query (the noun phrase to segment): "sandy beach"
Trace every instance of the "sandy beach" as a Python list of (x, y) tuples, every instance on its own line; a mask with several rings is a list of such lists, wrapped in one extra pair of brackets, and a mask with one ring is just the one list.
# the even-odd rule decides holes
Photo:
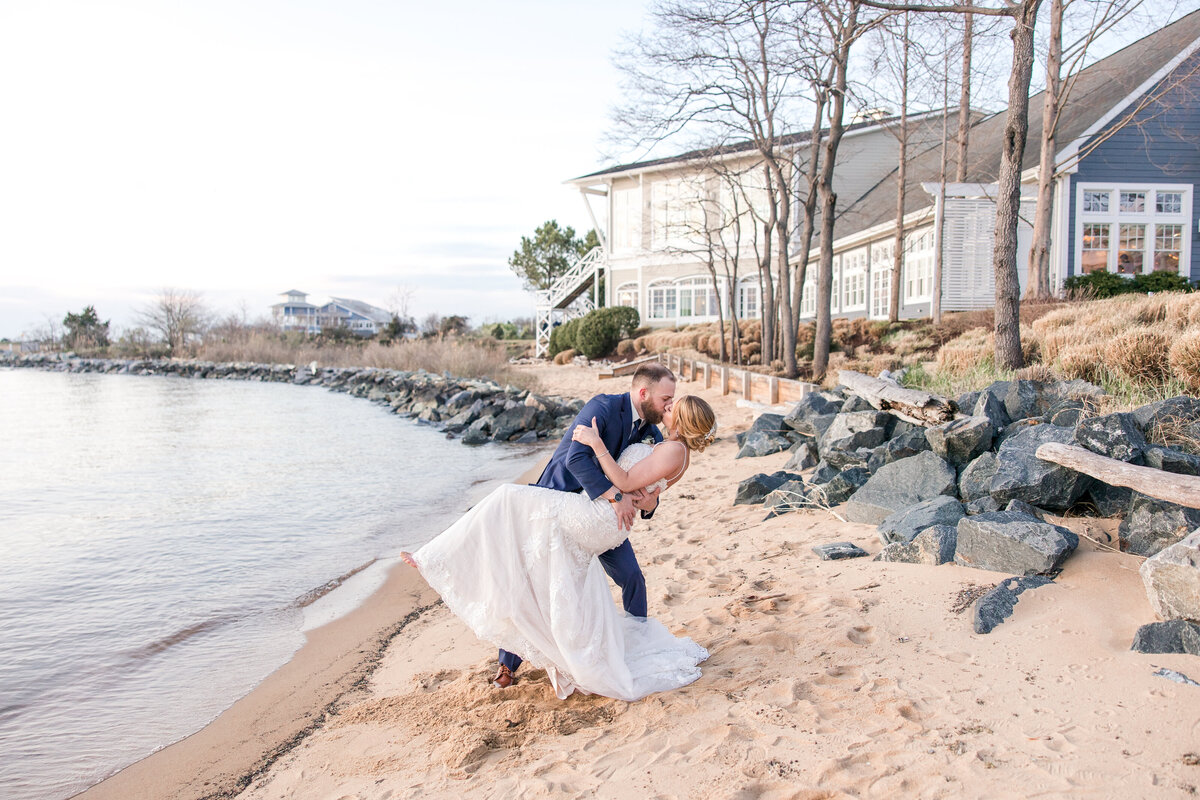
[[(731, 505), (738, 480), (782, 468), (789, 454), (737, 460), (734, 437), (762, 410), (738, 405), (735, 398), (681, 380), (678, 393), (698, 393), (714, 405), (721, 436), (668, 495), (651, 521), (638, 521), (631, 539), (647, 578), (651, 614), (711, 650), (702, 678), (690, 687), (631, 703), (588, 695), (557, 701), (543, 672), (522, 669), (518, 685), (503, 691), (490, 687), (496, 653), (450, 614), (414, 571), (401, 565), (359, 610), (313, 633), (295, 658), (204, 730), (147, 758), (82, 794), (81, 798), (399, 798), (526, 797), (696, 798), (1167, 798), (1195, 796), (1200, 781), (1200, 688), (1153, 675), (1162, 666), (1200, 680), (1200, 660), (1184, 655), (1142, 655), (1128, 650), (1136, 628), (1155, 619), (1137, 571), (1141, 558), (1104, 549), (1086, 537), (1053, 585), (1023, 594), (1013, 616), (988, 636), (973, 633), (963, 592), (1000, 582), (1006, 575), (950, 565), (937, 567), (855, 560), (823, 562), (810, 550), (816, 544), (850, 540), (874, 555), (881, 547), (875, 530), (816, 510), (765, 520), (762, 507)], [(627, 390), (629, 379), (599, 380), (593, 367), (531, 367), (546, 393), (580, 397)], [(1075, 519), (1062, 524), (1104, 542), (1116, 523)]]

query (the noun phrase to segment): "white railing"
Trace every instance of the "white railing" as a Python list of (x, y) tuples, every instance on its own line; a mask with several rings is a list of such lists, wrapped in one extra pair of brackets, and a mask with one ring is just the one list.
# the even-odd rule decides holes
[(535, 353), (538, 358), (548, 354), (550, 336), (555, 325), (583, 315), (595, 309), (594, 299), (587, 295), (577, 296), (571, 299), (585, 283), (595, 279), (596, 274), (602, 267), (605, 260), (605, 253), (602, 247), (597, 246), (580, 258), (547, 289), (535, 291)]

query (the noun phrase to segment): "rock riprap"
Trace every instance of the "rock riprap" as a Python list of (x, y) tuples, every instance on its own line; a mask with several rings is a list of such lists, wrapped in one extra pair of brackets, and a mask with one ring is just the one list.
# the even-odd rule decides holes
[(1017, 575), (1033, 575), (1057, 571), (1078, 546), (1078, 536), (1065, 528), (1041, 521), (1027, 514), (1007, 511), (996, 511), (965, 517), (957, 523), (958, 538), (955, 561), (960, 565)]

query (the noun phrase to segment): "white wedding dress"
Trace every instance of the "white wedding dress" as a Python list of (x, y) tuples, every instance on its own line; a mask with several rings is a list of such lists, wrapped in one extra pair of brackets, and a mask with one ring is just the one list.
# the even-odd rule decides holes
[[(606, 574), (595, 556), (622, 543), (629, 533), (618, 528), (612, 505), (606, 499), (591, 500), (585, 495), (532, 486), (504, 485), (487, 496), (453, 525), (413, 555), (421, 573), (447, 604), (480, 638), (522, 657), (535, 667), (545, 669), (560, 700), (576, 690), (630, 701), (690, 684), (701, 675), (698, 665), (710, 654), (689, 638), (676, 638), (657, 619), (628, 616), (614, 604)], [(637, 443), (624, 450), (618, 462), (626, 471), (652, 451), (649, 445)]]

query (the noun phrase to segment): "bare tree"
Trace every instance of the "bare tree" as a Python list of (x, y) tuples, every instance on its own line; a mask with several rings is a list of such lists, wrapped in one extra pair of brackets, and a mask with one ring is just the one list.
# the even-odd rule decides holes
[[(966, 181), (971, 119), (972, 58), (974, 39), (974, 14), (968, 10), (963, 16), (962, 61), (960, 76), (960, 93), (957, 135), (957, 161), (956, 182)], [(943, 192), (945, 181), (945, 169), (943, 168), (942, 178)], [(968, 8), (972, 5), (971, 0), (966, 0), (965, 4)]]
[(1044, 89), (1037, 201), (1027, 277), (1026, 299), (1045, 300), (1051, 296), (1049, 281), (1052, 209), (1052, 188), (1058, 173), (1055, 160), (1058, 148), (1057, 133), (1061, 112), (1091, 47), (1097, 37), (1110, 30), (1141, 4), (1143, 0), (1090, 0), (1082, 15), (1085, 19), (1083, 29), (1075, 40), (1064, 47), (1064, 16), (1078, 0), (1051, 0), (1049, 18), (1050, 24), (1046, 63), (1046, 85)]
[(203, 333), (211, 316), (198, 291), (163, 288), (154, 301), (142, 307), (134, 316), (138, 324), (160, 335), (174, 356), (184, 352), (190, 339)]

